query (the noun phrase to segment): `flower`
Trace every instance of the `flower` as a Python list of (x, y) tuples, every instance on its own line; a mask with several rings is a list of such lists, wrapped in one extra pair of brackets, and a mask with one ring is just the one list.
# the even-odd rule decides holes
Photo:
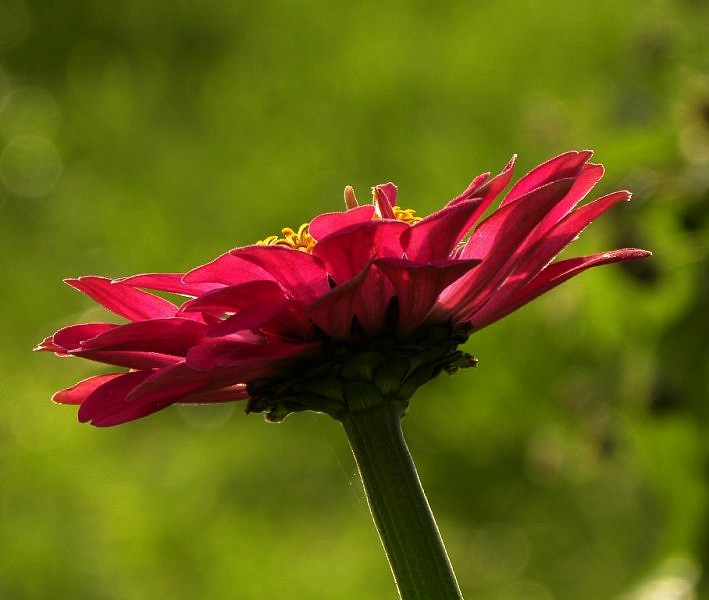
[[(280, 420), (291, 412), (312, 408), (336, 416), (382, 401), (398, 401), (405, 407), (416, 388), (441, 372), (474, 365), (475, 359), (457, 348), (467, 337), (590, 267), (650, 255), (647, 251), (629, 248), (552, 262), (585, 226), (616, 203), (631, 199), (627, 190), (612, 193), (577, 207), (603, 175), (603, 166), (589, 162), (591, 151), (564, 153), (535, 168), (512, 187), (489, 217), (482, 216), (512, 178), (515, 156), (497, 176), (482, 174), (440, 210), (422, 219), (396, 205), (397, 187), (391, 183), (373, 187), (373, 204), (358, 205), (352, 188), (345, 188), (346, 211), (321, 214), (297, 231), (288, 229), (257, 244), (236, 248), (185, 274), (157, 273), (114, 279), (92, 276), (65, 281), (129, 322), (122, 324), (100, 322), (71, 325), (46, 338), (36, 349), (89, 359), (128, 370), (93, 376), (55, 394), (54, 402), (79, 405), (78, 420), (103, 427), (138, 419), (175, 403), (208, 403), (247, 399), (247, 411), (264, 412), (270, 420)], [(145, 289), (176, 294), (186, 299), (178, 305)]]

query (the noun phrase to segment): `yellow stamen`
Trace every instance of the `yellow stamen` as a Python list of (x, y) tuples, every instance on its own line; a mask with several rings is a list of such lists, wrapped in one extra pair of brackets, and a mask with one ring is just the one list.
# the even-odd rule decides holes
[(257, 245), (280, 245), (285, 246), (305, 252), (310, 253), (316, 244), (316, 242), (310, 235), (308, 229), (309, 224), (307, 223), (300, 226), (297, 232), (291, 228), (286, 227), (282, 229), (282, 233), (283, 237), (279, 237), (274, 235), (268, 237), (263, 240), (257, 242)]
[[(255, 243), (258, 245), (279, 245), (309, 253), (312, 251), (316, 244), (316, 240), (309, 234), (309, 224), (305, 223), (296, 231), (288, 227), (281, 229), (282, 237), (275, 235), (270, 236)], [(394, 206), (393, 211), (396, 219), (412, 225), (422, 220), (421, 217), (415, 216), (415, 209), (403, 209), (398, 206)], [(351, 186), (346, 186), (344, 190), (344, 199), (348, 210), (357, 207), (358, 204), (354, 190)], [(374, 218), (381, 218), (375, 213)]]
[(403, 209), (398, 206), (394, 206), (393, 209), (394, 214), (397, 220), (405, 222), (409, 224), (413, 224), (422, 220), (422, 218), (415, 215), (415, 209)]

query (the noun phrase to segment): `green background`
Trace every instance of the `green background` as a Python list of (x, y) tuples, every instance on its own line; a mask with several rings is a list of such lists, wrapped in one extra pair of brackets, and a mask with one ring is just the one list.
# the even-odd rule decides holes
[(563, 2), (559, 0), (302, 2), (176, 1), (0, 0), (0, 242), (3, 282), (0, 298), (0, 599), (332, 599), (395, 598), (395, 593), (341, 429), (326, 417), (300, 413), (275, 426), (243, 413), (243, 405), (172, 408), (141, 421), (104, 431), (76, 423), (74, 408), (50, 404), (52, 392), (103, 369), (97, 364), (30, 353), (36, 343), (60, 326), (105, 317), (90, 300), (60, 283), (65, 276), (187, 270), (225, 251), (306, 221), (319, 212), (342, 209), (342, 187), (351, 183), (365, 199), (371, 185), (391, 180), (399, 184), (401, 203), (426, 215), (454, 196), (480, 171), (499, 171), (512, 153), (519, 153), (518, 175), (560, 151), (590, 147), (608, 168), (598, 194), (626, 187), (636, 192), (634, 202), (617, 207), (585, 232), (572, 255), (632, 245), (655, 251), (652, 260), (591, 271), (471, 338), (466, 348), (480, 359), (479, 369), (437, 379), (416, 393), (404, 427), (466, 597), (498, 600), (629, 600), (709, 598), (701, 567), (709, 565), (707, 393), (709, 386), (708, 315), (709, 91), (708, 4), (699, 0)]

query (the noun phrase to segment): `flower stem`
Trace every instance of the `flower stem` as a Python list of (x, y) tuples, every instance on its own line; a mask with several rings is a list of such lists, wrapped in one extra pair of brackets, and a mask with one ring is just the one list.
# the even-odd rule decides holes
[(345, 429), (366, 493), (370, 509), (402, 600), (432, 600), (463, 599), (445, 548), (404, 438), (401, 427), (402, 406), (394, 401), (364, 410), (348, 413), (340, 417)]

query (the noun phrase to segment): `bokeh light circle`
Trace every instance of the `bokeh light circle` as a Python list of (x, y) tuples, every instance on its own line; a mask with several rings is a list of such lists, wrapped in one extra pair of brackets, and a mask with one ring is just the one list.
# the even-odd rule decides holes
[(52, 141), (45, 137), (37, 135), (25, 135), (12, 138), (0, 154), (0, 179), (7, 190), (15, 195), (29, 197), (38, 197), (48, 194), (52, 189), (58, 180), (62, 167), (60, 154)]

